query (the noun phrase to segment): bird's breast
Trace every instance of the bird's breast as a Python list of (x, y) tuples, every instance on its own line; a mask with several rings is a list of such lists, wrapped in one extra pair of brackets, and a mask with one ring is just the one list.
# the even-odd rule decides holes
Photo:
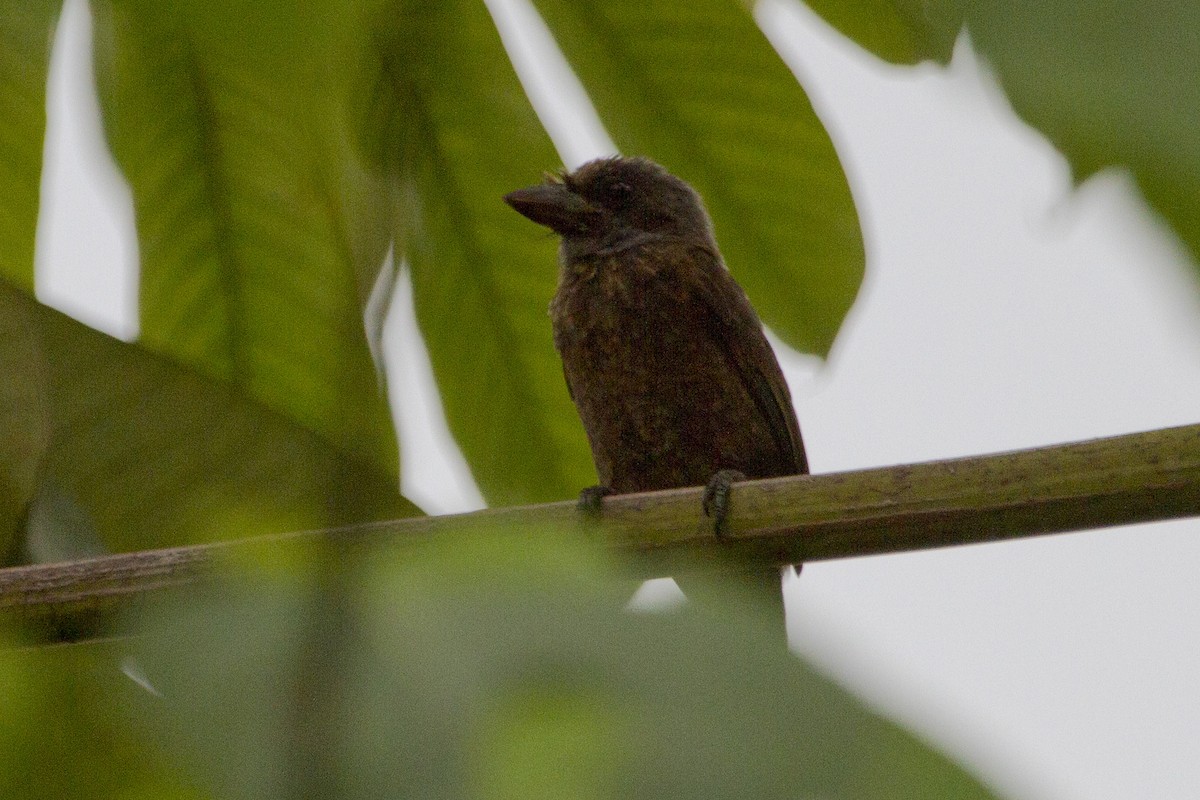
[(704, 483), (716, 469), (726, 466), (759, 473), (759, 450), (773, 447), (752, 400), (731, 367), (720, 332), (714, 331), (711, 311), (698, 296), (687, 291), (683, 277), (668, 270), (632, 264), (624, 257), (565, 271), (551, 308), (555, 343), (562, 360), (567, 381), (591, 445), (601, 481), (620, 492)]

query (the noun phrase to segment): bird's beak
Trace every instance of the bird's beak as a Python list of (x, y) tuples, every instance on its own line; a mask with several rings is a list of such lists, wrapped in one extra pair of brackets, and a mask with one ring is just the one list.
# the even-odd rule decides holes
[(513, 191), (504, 196), (503, 200), (522, 215), (535, 222), (548, 227), (561, 235), (568, 235), (586, 233), (604, 213), (603, 209), (590, 203), (561, 183), (548, 183)]

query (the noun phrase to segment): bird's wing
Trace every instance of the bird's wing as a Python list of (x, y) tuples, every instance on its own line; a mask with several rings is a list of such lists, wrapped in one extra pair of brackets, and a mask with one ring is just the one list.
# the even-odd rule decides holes
[(563, 369), (563, 375), (569, 397), (573, 403), (575, 400), (574, 390), (572, 386), (570, 376), (564, 364)]
[(703, 302), (712, 317), (708, 329), (718, 341), (718, 350), (725, 355), (731, 371), (737, 374), (768, 425), (779, 451), (794, 461), (798, 473), (808, 473), (806, 455), (798, 423), (784, 376), (763, 331), (762, 324), (743, 291), (725, 268), (719, 256), (707, 247), (695, 247), (690, 253), (692, 265), (701, 263), (702, 271), (682, 269), (675, 273), (689, 293)]

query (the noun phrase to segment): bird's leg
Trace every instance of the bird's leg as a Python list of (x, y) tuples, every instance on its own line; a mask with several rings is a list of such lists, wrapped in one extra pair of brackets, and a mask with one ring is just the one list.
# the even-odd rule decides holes
[(599, 517), (602, 511), (603, 498), (615, 493), (610, 487), (603, 485), (593, 485), (581, 490), (577, 503), (577, 509), (585, 516), (594, 518)]
[(747, 476), (743, 473), (734, 469), (721, 469), (713, 475), (706, 486), (703, 501), (704, 515), (713, 517), (714, 523), (714, 535), (720, 537), (725, 534), (728, 514), (731, 488), (733, 483), (746, 480)]

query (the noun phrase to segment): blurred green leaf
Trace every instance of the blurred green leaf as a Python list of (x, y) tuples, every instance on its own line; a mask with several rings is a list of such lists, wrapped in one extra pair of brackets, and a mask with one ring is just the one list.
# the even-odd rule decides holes
[(26, 293), (0, 280), (0, 369), (0, 386), (21, 386), (22, 398), (0, 407), (0, 445), (5, 451), (2, 475), (35, 476), (42, 485), (54, 487), (50, 499), (73, 504), (87, 513), (91, 525), (110, 550), (132, 550), (410, 515), (416, 509), (401, 497), (393, 476), (373, 463), (339, 451), (311, 431), (215, 382), (162, 357), (95, 331), (31, 299)]
[(490, 17), (481, 3), (462, 1), (431, 4), (397, 2), (382, 6), (378, 31), (379, 75), (363, 92), (376, 116), (364, 124), (374, 156), (391, 171), (401, 189), (401, 217), (396, 239), (411, 268), (416, 312), (442, 396), (449, 425), (490, 505), (564, 499), (596, 480), (583, 432), (568, 396), (545, 312), (558, 278), (550, 238), (532, 236), (527, 225), (500, 200), (506, 192), (538, 180), (558, 160), (511, 67)]
[[(143, 619), (138, 662), (164, 697), (146, 709), (175, 756), (222, 797), (268, 798), (317, 794), (296, 781), (298, 754), (316, 746), (331, 797), (510, 797), (661, 798), (665, 797), (990, 798), (978, 782), (787, 653), (769, 611), (743, 597), (714, 612), (690, 608), (664, 615), (624, 611), (629, 586), (599, 552), (577, 539), (498, 530), (487, 536), (448, 536), (404, 548), (330, 562), (311, 550), (280, 558), (279, 547), (263, 553), (265, 564), (155, 605)], [(314, 609), (339, 609), (336, 628), (312, 625)], [(338, 591), (321, 592), (339, 572)]]
[(94, 6), (97, 77), (108, 140), (133, 192), (141, 258), (141, 341), (147, 346), (230, 383), (233, 387), (326, 439), (331, 446), (394, 476), (398, 470), (395, 437), (371, 357), (362, 312), (389, 244), (392, 210), (386, 186), (355, 157), (346, 104), (362, 28), (353, 0), (249, 2), (194, 0), (166, 4), (150, 0), (97, 0)]
[(993, 66), (1017, 113), (1047, 136), (1067, 156), (1079, 181), (1108, 166), (1128, 166), (1150, 205), (1175, 229), (1200, 266), (1200, 147), (1196, 133), (1200, 128), (1200, 4), (1187, 0), (1142, 3), (1129, 0), (1058, 0), (1051, 2), (982, 0), (963, 4), (973, 44)]
[(0, 206), (0, 275), (32, 291), (34, 268), (33, 256), (38, 208), (46, 111), (46, 82), (51, 39), (61, 6), (61, 0), (23, 0), (0, 4), (0, 121)]
[(132, 727), (126, 711), (131, 693), (145, 693), (121, 672), (122, 646), (115, 643), (17, 649), (7, 635), (0, 644), (0, 797), (28, 800), (200, 800), (208, 796), (182, 778), (163, 756), (161, 747)]
[(47, 394), (44, 353), (36, 336), (31, 334), (29, 308), (36, 304), (27, 294), (0, 278), (0, 566), (9, 565), (16, 559), (28, 506), (37, 491), (40, 467), (49, 445), (51, 433), (51, 414)]
[(924, 57), (947, 62), (957, 32), (965, 21), (973, 44), (995, 71), (1018, 115), (1042, 132), (1066, 155), (1079, 182), (1105, 167), (1124, 166), (1131, 171), (1148, 202), (1178, 234), (1200, 265), (1200, 150), (1194, 135), (1200, 124), (1200, 83), (1195, 76), (1200, 59), (1200, 5), (1190, 0), (1139, 3), (1132, 0), (974, 1), (857, 0), (851, 3), (807, 0), (808, 4), (834, 26), (883, 59), (907, 64)]
[(806, 4), (839, 31), (882, 59), (896, 64), (914, 64), (924, 60), (932, 60), (945, 64), (949, 62), (957, 36), (962, 26), (962, 16), (956, 0), (805, 0)]
[(534, 0), (615, 140), (624, 152), (652, 157), (698, 188), (713, 216), (717, 237), (731, 271), (744, 286), (765, 323), (796, 349), (826, 355), (862, 281), (865, 256), (856, 211), (842, 167), (826, 132), (799, 84), (745, 11), (727, 0), (697, 0), (687, 3), (633, 0), (595, 4), (556, 0)]

